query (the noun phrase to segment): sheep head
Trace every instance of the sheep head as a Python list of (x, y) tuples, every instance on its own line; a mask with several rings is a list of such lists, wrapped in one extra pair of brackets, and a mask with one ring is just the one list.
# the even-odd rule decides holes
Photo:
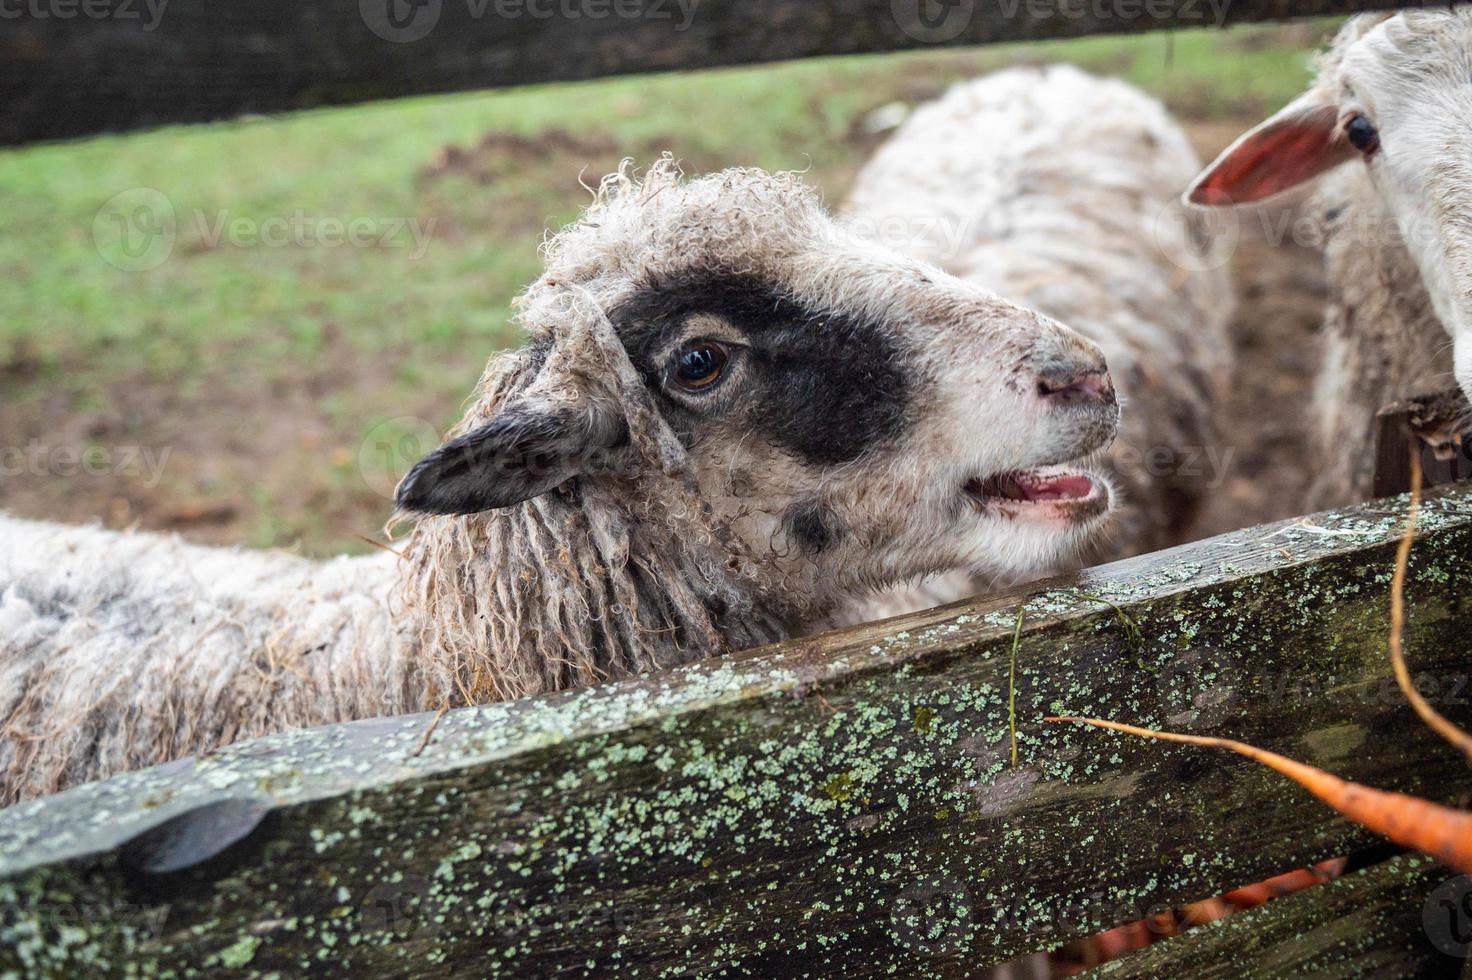
[(1472, 10), (1456, 8), (1358, 16), (1346, 23), (1324, 57), (1312, 89), (1234, 143), (1194, 183), (1186, 199), (1201, 206), (1232, 206), (1264, 202), (1345, 164), (1365, 168), (1376, 198), (1389, 220), (1347, 230), (1347, 235), (1372, 237), (1364, 246), (1380, 249), (1392, 238), (1413, 257), (1438, 317), (1454, 340), (1458, 384), (1472, 398), (1472, 84)]
[(519, 301), (519, 320), (532, 336), (526, 350), (494, 358), (480, 397), (451, 441), (418, 464), (399, 487), (400, 509), (451, 521), (484, 523), (527, 501), (590, 499), (626, 513), (620, 525), (649, 535), (614, 561), (694, 548), (688, 568), (735, 568), (749, 590), (789, 631), (816, 620), (841, 603), (899, 581), (959, 566), (1013, 576), (1053, 565), (1101, 534), (1111, 507), (1111, 491), (1081, 461), (1110, 443), (1117, 423), (1117, 406), (1100, 350), (1067, 328), (933, 269), (860, 241), (836, 224), (796, 176), (737, 169), (685, 183), (668, 159), (639, 181), (624, 172), (607, 179), (594, 206), (546, 246), (546, 272)]

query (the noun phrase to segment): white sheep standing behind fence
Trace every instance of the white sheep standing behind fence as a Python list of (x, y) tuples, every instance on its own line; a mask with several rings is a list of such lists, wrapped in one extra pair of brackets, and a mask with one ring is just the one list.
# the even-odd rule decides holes
[[(1223, 256), (1209, 254), (1201, 228), (1177, 198), (1201, 166), (1184, 133), (1160, 104), (1122, 81), (1096, 78), (1068, 65), (1011, 69), (958, 85), (937, 101), (918, 108), (860, 174), (843, 215), (853, 227), (959, 277), (1058, 319), (1102, 346), (1124, 407), (1120, 435), (1108, 457), (1124, 508), (1109, 540), (1094, 557), (1113, 559), (1181, 543), (1204, 496), (1226, 476), (1233, 448), (1214, 425), (1233, 361), (1226, 327), (1235, 303)], [(979, 568), (975, 578), (957, 571), (860, 606), (847, 617), (855, 622), (929, 606), (983, 591), (999, 583)]]
[(1367, 498), (1373, 490), (1375, 413), (1389, 403), (1448, 387), (1454, 377), (1472, 398), (1472, 81), (1472, 10), (1461, 8), (1361, 15), (1346, 23), (1321, 59), (1317, 79), (1309, 91), (1237, 141), (1201, 175), (1188, 194), (1191, 203), (1225, 207), (1258, 204), (1315, 182), (1315, 193), (1308, 209), (1325, 250), (1332, 300), (1326, 312), (1324, 360), (1315, 391), (1317, 457), (1304, 509), (1324, 508)]
[(163, 537), (0, 519), (0, 799), (15, 800), (264, 733), (348, 719), (516, 697), (661, 669), (814, 630), (839, 606), (897, 581), (961, 565), (1017, 576), (1081, 551), (1107, 525), (1112, 496), (1085, 460), (1113, 437), (1119, 413), (1098, 347), (1054, 321), (852, 234), (833, 222), (798, 177), (737, 169), (686, 183), (667, 159), (638, 181), (624, 171), (608, 179), (590, 210), (545, 247), (546, 271), (517, 301), (528, 347), (494, 357), (454, 438), (415, 467), (399, 488), (399, 505), (418, 519), (402, 554), (316, 563), (290, 556), (193, 547)]

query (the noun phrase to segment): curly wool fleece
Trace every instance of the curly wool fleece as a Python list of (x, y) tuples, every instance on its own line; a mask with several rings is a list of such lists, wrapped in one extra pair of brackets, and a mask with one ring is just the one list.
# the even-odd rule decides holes
[[(1076, 521), (1032, 526), (966, 503), (968, 478), (1088, 455), (1112, 438), (1118, 411), (1111, 400), (1056, 411), (1036, 394), (1032, 371), (1103, 371), (1098, 349), (1059, 324), (944, 273), (845, 234), (799, 177), (736, 169), (685, 183), (669, 158), (638, 181), (625, 169), (605, 180), (591, 208), (545, 246), (545, 272), (517, 302), (530, 345), (492, 359), (457, 437), (526, 415), (554, 425), (582, 468), (588, 446), (609, 450), (601, 468), (578, 479), (533, 479), (534, 466), (477, 487), (516, 487), (499, 501), (446, 516), (419, 516), (401, 554), (314, 563), (289, 555), (200, 548), (162, 537), (0, 519), (0, 799), (13, 801), (269, 732), (534, 694), (664, 669), (826, 626), (831, 611), (879, 586), (968, 562), (1019, 570), (1080, 549), (1107, 521), (1107, 494)], [(776, 294), (737, 288), (760, 306), (741, 376), (767, 386), (724, 385), (718, 411), (692, 412), (656, 395), (664, 343), (718, 319), (703, 307), (657, 329), (652, 352), (618, 333), (630, 300), (694, 270), (776, 287)], [(886, 376), (893, 410), (871, 414), (868, 434), (835, 459), (832, 445), (795, 431), (830, 405), (832, 371), (853, 379), (850, 395), (874, 402), (873, 378)], [(773, 417), (771, 390), (807, 392)], [(810, 370), (811, 387), (782, 385), (784, 369)]]
[[(556, 341), (549, 356), (566, 359), (594, 398), (615, 400), (628, 421), (631, 441), (647, 465), (631, 469), (626, 481), (585, 481), (512, 507), (467, 518), (429, 517), (419, 520), (399, 559), (387, 554), (319, 563), (284, 554), (192, 546), (173, 538), (0, 518), (0, 763), (6, 803), (274, 731), (503, 699), (659, 669), (782, 638), (804, 611), (802, 597), (789, 594), (780, 609), (759, 601), (760, 564), (715, 521), (700, 495), (681, 444), (651, 405), (648, 392), (601, 312), (596, 293), (561, 289), (560, 281), (589, 279), (576, 228), (548, 248), (549, 271), (521, 300), (521, 320), (533, 336), (532, 348), (494, 357), (461, 429), (475, 427), (524, 387), (538, 343)], [(587, 221), (622, 194), (656, 194), (679, 179), (667, 161), (638, 185), (625, 174), (605, 186)]]

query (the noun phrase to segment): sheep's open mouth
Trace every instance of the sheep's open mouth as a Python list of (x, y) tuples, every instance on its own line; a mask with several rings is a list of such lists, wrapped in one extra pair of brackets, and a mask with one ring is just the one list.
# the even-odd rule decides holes
[(1083, 472), (1057, 469), (1010, 472), (970, 479), (963, 486), (964, 493), (974, 503), (984, 508), (998, 508), (1008, 513), (1019, 514), (1036, 510), (1075, 520), (1087, 519), (1108, 510), (1109, 492), (1103, 482)]

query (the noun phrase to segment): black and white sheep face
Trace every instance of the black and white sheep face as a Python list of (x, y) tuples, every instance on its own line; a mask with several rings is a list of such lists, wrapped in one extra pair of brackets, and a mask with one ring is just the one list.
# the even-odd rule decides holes
[[(671, 182), (641, 202), (639, 248), (618, 242), (619, 288), (602, 290), (583, 266), (581, 297), (599, 297), (589, 323), (534, 334), (523, 391), (416, 467), (399, 490), (403, 510), (463, 515), (503, 507), (567, 484), (602, 485), (603, 497), (630, 499), (653, 492), (640, 476), (651, 455), (640, 448), (646, 413), (671, 435), (714, 518), (805, 608), (827, 607), (878, 588), (958, 566), (1010, 577), (1051, 568), (1093, 543), (1106, 527), (1112, 492), (1084, 462), (1113, 439), (1119, 412), (1101, 351), (1068, 328), (929, 267), (852, 238), (791, 181), (749, 171), (683, 184)], [(571, 310), (580, 304), (542, 291), (546, 276), (523, 304)], [(596, 216), (600, 248), (627, 216), (612, 208)]]
[(811, 576), (810, 587), (847, 597), (870, 587), (961, 565), (1013, 576), (1049, 567), (1091, 542), (1103, 527), (1112, 500), (1107, 485), (1078, 462), (1110, 442), (1119, 416), (1102, 355), (1095, 346), (1057, 324), (945, 275), (865, 246), (830, 238), (822, 247), (796, 256), (770, 279), (702, 268), (648, 282), (612, 312), (613, 323), (666, 420), (690, 453), (704, 495), (751, 546), (794, 574)]
[(1384, 219), (1344, 230), (1354, 245), (1376, 252), (1402, 244), (1416, 263), (1434, 310), (1454, 342), (1457, 383), (1472, 398), (1472, 83), (1472, 11), (1456, 8), (1448, 10), (1414, 10), (1395, 15), (1363, 15), (1343, 27), (1313, 89), (1230, 146), (1187, 192), (1190, 202), (1210, 206), (1249, 204), (1267, 200), (1345, 163), (1366, 168)]

